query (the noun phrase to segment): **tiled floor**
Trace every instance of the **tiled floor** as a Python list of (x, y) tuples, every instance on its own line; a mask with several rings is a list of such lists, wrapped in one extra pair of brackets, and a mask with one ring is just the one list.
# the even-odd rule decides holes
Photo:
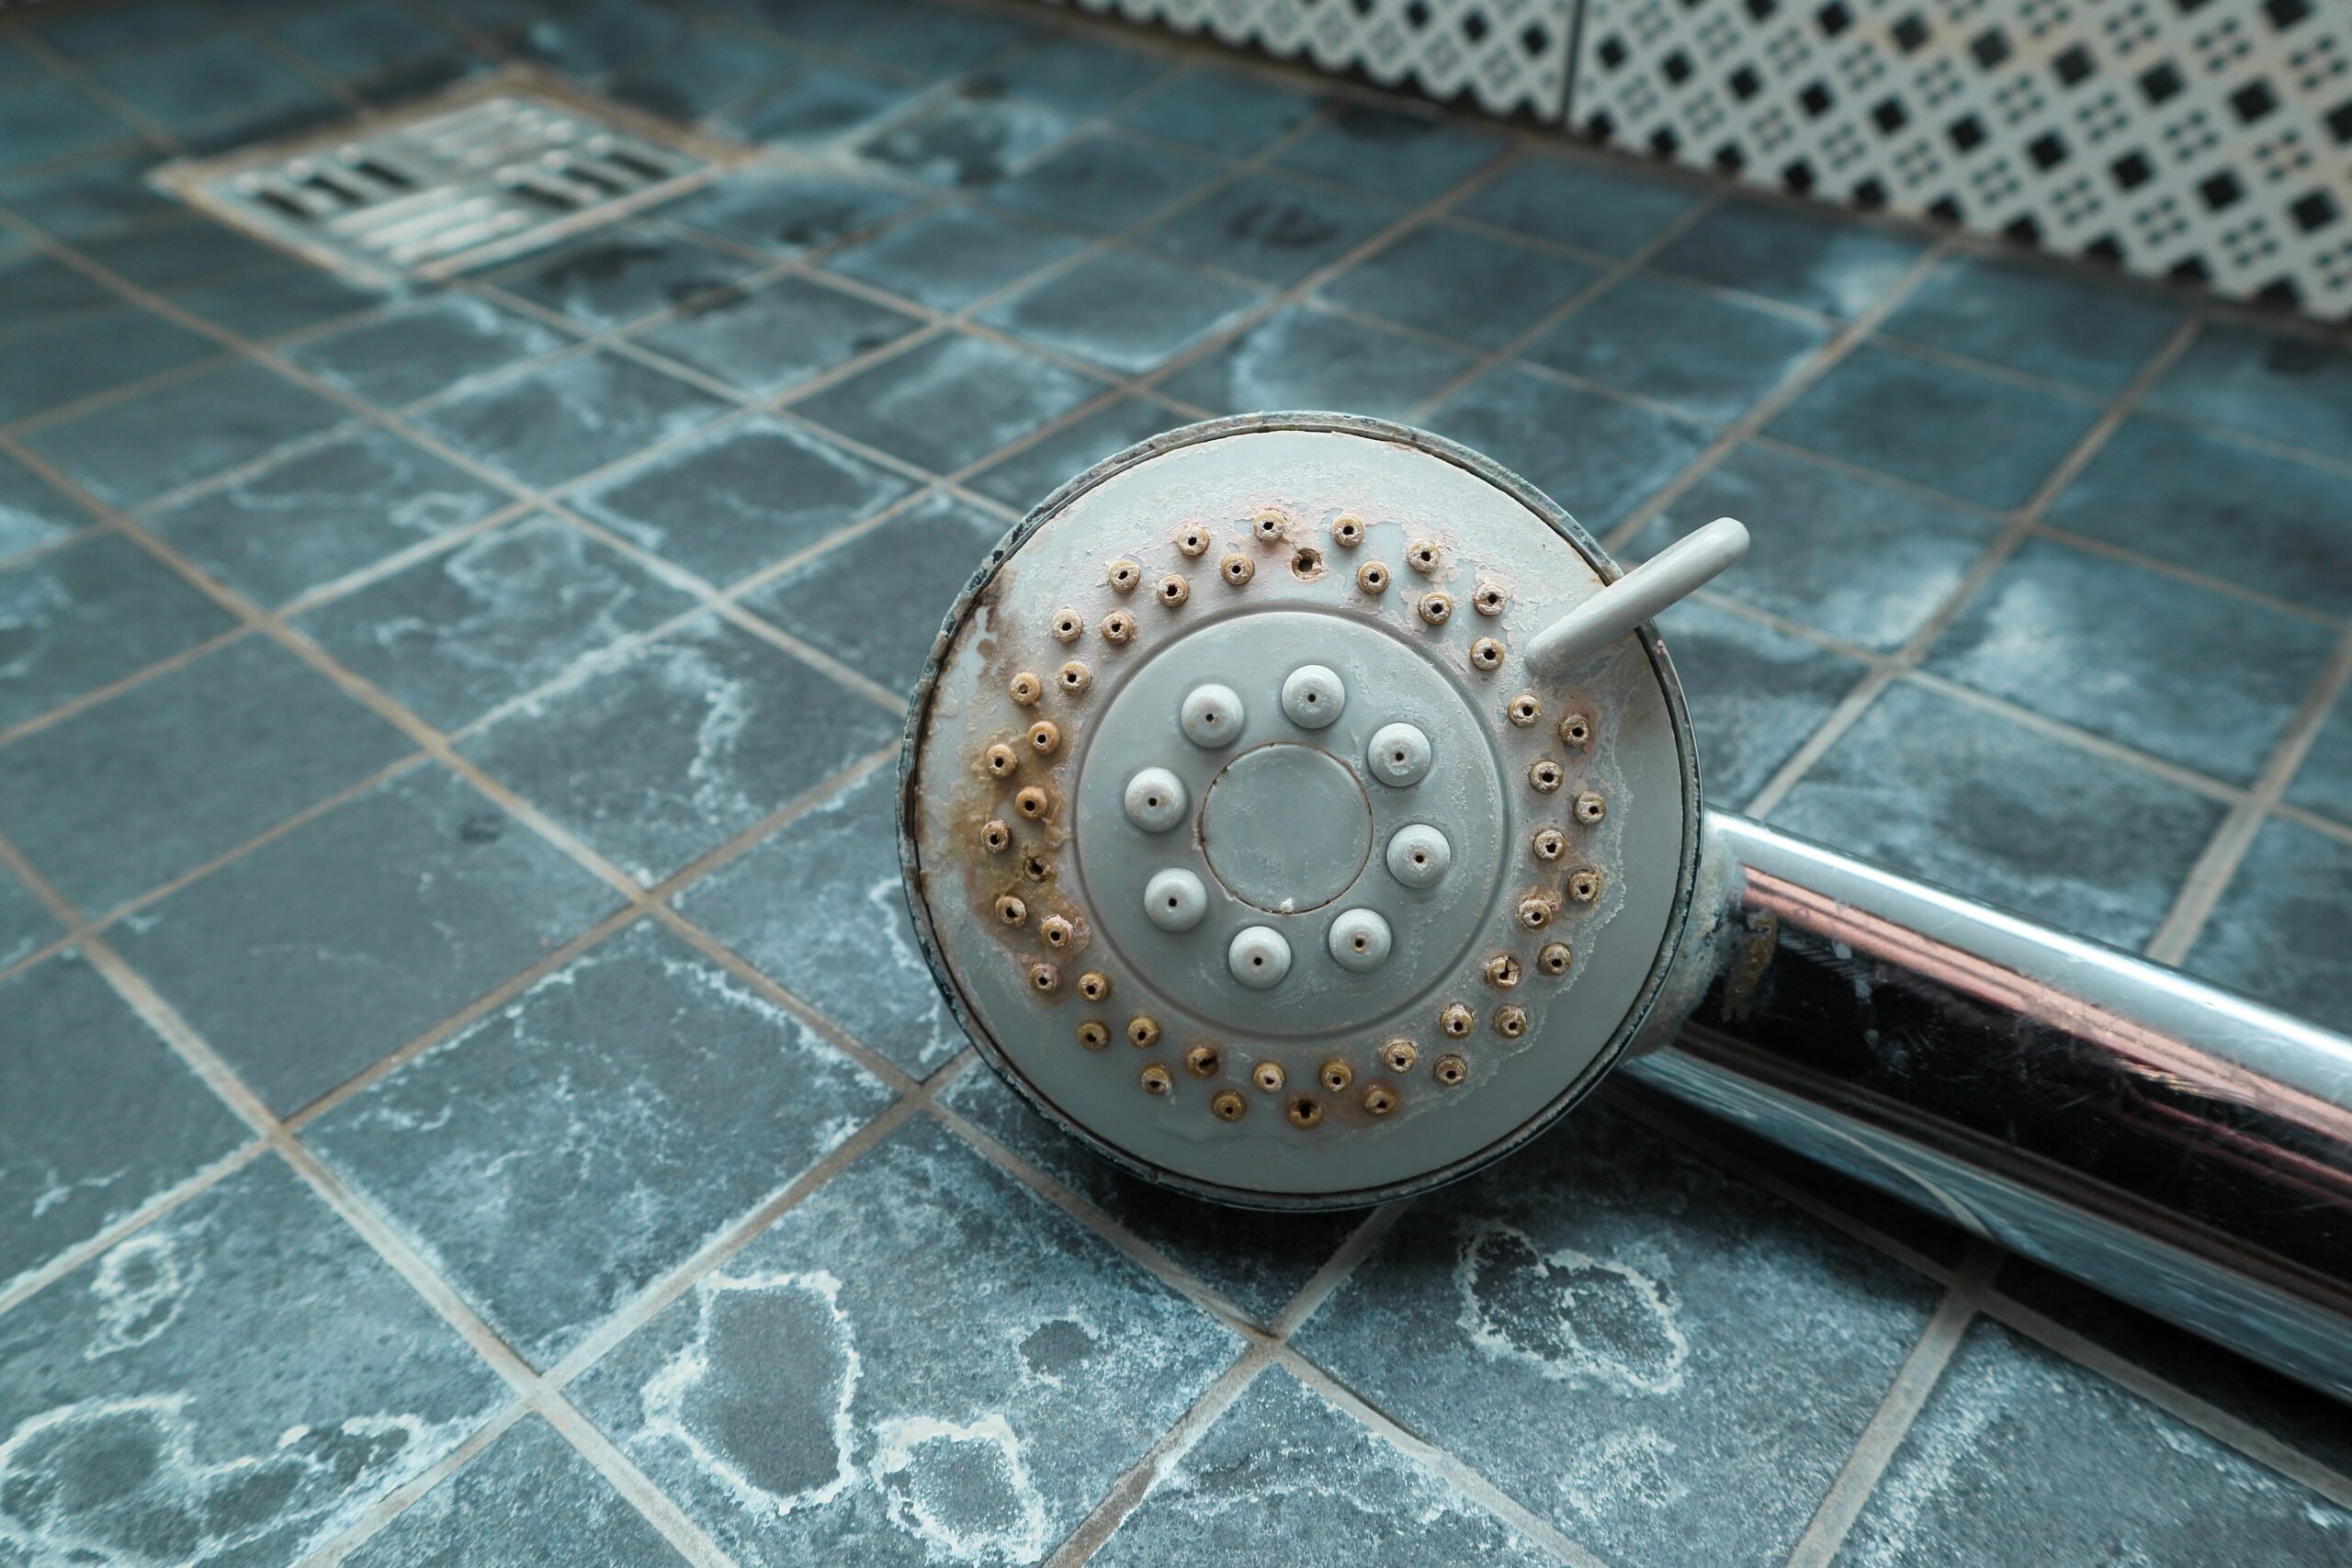
[[(0, 29), (0, 1562), (1542, 1563), (2343, 1562), (2352, 1540), (2352, 1420), (2342, 1408), (1626, 1088), (1484, 1179), (1374, 1215), (1284, 1220), (1205, 1210), (1114, 1175), (1039, 1124), (972, 1061), (922, 969), (900, 902), (887, 797), (901, 697), (944, 605), (984, 546), (1062, 477), (1160, 427), (1261, 405), (1343, 407), (1424, 423), (1521, 468), (1631, 558), (1724, 510), (1756, 529), (1752, 560), (1666, 623), (1697, 712), (1714, 799), (2352, 1026), (2352, 356), (2339, 342), (1899, 231), (1771, 202), (1044, 10), (826, 0), (63, 6)], [(766, 149), (755, 164), (628, 224), (432, 291), (371, 296), (187, 215), (141, 183), (154, 163), (401, 99), (513, 57)]]

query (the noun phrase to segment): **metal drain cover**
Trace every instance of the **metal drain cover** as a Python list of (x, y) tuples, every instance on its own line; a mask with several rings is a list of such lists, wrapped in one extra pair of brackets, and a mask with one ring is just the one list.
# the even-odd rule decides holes
[(583, 98), (519, 67), (469, 84), (390, 115), (283, 144), (165, 166), (157, 183), (216, 217), (334, 270), (379, 285), (440, 277), (533, 249), (680, 193), (729, 156), (724, 150), (614, 106)]
[(1700, 821), (1690, 731), (1674, 673), (1646, 626), (1555, 659), (1563, 615), (1627, 605), (1674, 570), (1618, 576), (1595, 544), (1540, 492), (1476, 455), (1419, 432), (1341, 415), (1253, 415), (1182, 429), (1114, 457), (1060, 489), (1005, 540), (954, 607), (914, 700), (903, 773), (902, 850), (916, 921), (939, 981), (980, 1050), (1038, 1107), (1136, 1171), (1206, 1196), (1272, 1207), (1373, 1202), (1453, 1177), (1506, 1151), (1573, 1104), (1622, 1052), (1658, 987), (1689, 909)]

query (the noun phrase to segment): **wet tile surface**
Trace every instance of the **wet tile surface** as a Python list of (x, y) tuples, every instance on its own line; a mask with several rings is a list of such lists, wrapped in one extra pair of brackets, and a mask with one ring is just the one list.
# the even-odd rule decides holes
[(884, 1106), (888, 1092), (831, 1047), (656, 924), (641, 921), (541, 981), (507, 1007), (413, 1061), (322, 1118), (307, 1136), (332, 1168), (384, 1210), (507, 1340), (543, 1367), (724, 1225), (783, 1188)]
[[(1589, 1105), (1567, 1125), (1514, 1158), (1511, 1175), (1480, 1177), (1417, 1205), (1297, 1335), (1298, 1346), (1410, 1429), (1462, 1456), (1530, 1509), (1613, 1560), (1654, 1563), (1779, 1562), (1796, 1540), (1924, 1325), (1936, 1295), (1929, 1283), (1611, 1112)], [(1732, 1491), (1743, 1500), (1737, 1510), (1692, 1509), (1696, 1497)]]
[(11, 569), (0, 569), (0, 729), (15, 726), (232, 629), (237, 623), (226, 612), (127, 537), (107, 533), (48, 551)]
[(0, 1471), (0, 1509), (13, 1546), (35, 1560), (290, 1562), (348, 1527), (369, 1504), (445, 1457), (509, 1396), (501, 1382), (358, 1237), (277, 1159), (266, 1156), (163, 1217), (0, 1319), (0, 1427), (12, 1433)]
[(941, 1555), (1026, 1562), (1044, 1557), (1238, 1351), (1235, 1338), (934, 1124), (918, 1118), (715, 1270), (574, 1386), (581, 1406), (741, 1563), (773, 1564), (847, 1554), (861, 1562), (922, 1563)]
[(527, 1417), (454, 1476), (446, 1480), (346, 1560), (356, 1568), (591, 1568), (619, 1562), (645, 1565), (682, 1562), (650, 1523), (616, 1493), (567, 1441), (537, 1417)]
[[(1928, 655), (1927, 669), (2117, 741), (2140, 748), (2233, 783), (2249, 784), (2275, 747), (2338, 637), (2332, 626), (2281, 616), (2264, 606), (2147, 569), (2051, 541), (2029, 540), (1988, 580)], [(2052, 681), (2052, 669), (2080, 671), (2074, 680)]]
[(11, 1195), (0, 1213), (0, 1286), (6, 1286), (131, 1215), (139, 1207), (246, 1142), (245, 1129), (76, 951), (68, 949), (0, 983), (0, 1068), (11, 1089), (0, 1100), (0, 1190)]
[(2000, 530), (1995, 520), (1768, 446), (1749, 444), (1734, 451), (1636, 536), (1626, 553), (1647, 558), (1680, 536), (1721, 515), (1746, 520), (1756, 543), (1740, 570), (1717, 581), (1717, 591), (1767, 612), (1873, 651), (1892, 652), (1909, 640), (1956, 590)]
[(322, 646), (433, 725), (452, 729), (481, 717), (488, 709), (555, 679), (584, 657), (629, 634), (641, 632), (692, 607), (693, 600), (616, 551), (555, 519), (539, 513), (476, 536), (303, 616), (300, 625)]
[[(1883, 694), (1770, 816), (1771, 822), (2041, 920), (2126, 948), (2138, 948), (2152, 935), (2224, 810), (2220, 802), (1951, 698), (1904, 683)], [(2134, 824), (2129, 836), (2108, 830), (2120, 818)]]
[(730, 423), (621, 470), (573, 497), (581, 513), (655, 554), (715, 583), (731, 582), (776, 559), (806, 549), (902, 497), (912, 481), (848, 453), (806, 430), (772, 419), (758, 418)]
[(374, 565), (379, 560), (486, 518), (512, 502), (509, 493), (387, 431), (365, 427), (232, 479), (221, 486), (148, 515), (145, 525), (220, 581), (260, 604), (274, 605)]
[[(907, 916), (895, 831), (897, 706), (967, 573), (1016, 514), (1100, 458), (1204, 412), (1322, 406), (1406, 419), (1469, 443), (1550, 491), (1629, 564), (1719, 513), (1748, 522), (1749, 558), (1660, 623), (1690, 702), (1709, 800), (2126, 946), (2177, 916), (2192, 971), (2346, 1028), (2342, 910), (2352, 895), (2352, 699), (2341, 699), (2233, 870), (2224, 809), (2319, 700), (2352, 602), (2351, 358), (2332, 336), (1987, 251), (1713, 182), (1059, 8), (845, 0), (279, 0), (260, 11), (117, 0), (0, 26), (0, 1562), (289, 1562), (317, 1546), (361, 1563), (669, 1562), (675, 1507), (738, 1563), (1045, 1561), (1092, 1517), (1098, 1562), (1781, 1562), (1928, 1320), (1962, 1236), (1628, 1083), (1487, 1178), (1363, 1221), (1213, 1210), (1122, 1174), (1049, 1126), (967, 1052)], [(200, 149), (402, 101), (514, 60), (748, 148), (701, 190), (451, 282), (378, 295), (198, 217), (146, 182), (174, 152), (81, 87), (108, 82)], [(2022, 1540), (2062, 1557), (2303, 1562), (2346, 1533), (2287, 1482), (2044, 1352), (1977, 1328), (1845, 1544), (1849, 1562), (2012, 1561)], [(1994, 1312), (2148, 1369), (2223, 1413), (2222, 1438), (2346, 1474), (2340, 1411), (2010, 1262)], [(426, 1303), (438, 1300), (548, 1367), (606, 1438), (534, 1414)], [(75, 952), (17, 860), (100, 925), (123, 986), (220, 1080), (216, 1093)], [(225, 1093), (291, 1114), (350, 1209), (325, 1206), (226, 1109)], [(211, 605), (133, 537), (139, 529), (236, 597), (285, 615), (324, 671)], [(1246, 1341), (1319, 1303), (1290, 1346), (1170, 1436)], [(371, 686), (444, 733), (505, 811), (355, 697)], [(1779, 400), (1862, 317), (1876, 324), (1759, 436), (1724, 431)], [(2090, 432), (2097, 444), (2034, 531), (1984, 554)], [(664, 910), (636, 910), (582, 859), (662, 890)], [(42, 1272), (111, 1226), (128, 1236), (107, 1257)], [(889, 1100), (928, 1077), (936, 1110)]]
[(947, 495), (936, 495), (910, 506), (875, 528), (810, 558), (745, 597), (745, 604), (825, 648), (854, 670), (891, 691), (911, 690), (939, 629), (932, 606), (940, 619), (969, 579), (978, 559), (1008, 531), (1003, 521)]
[(860, 1042), (911, 1075), (927, 1075), (948, 1061), (966, 1043), (930, 974), (906, 910), (895, 832), (896, 774), (888, 766), (869, 773), (678, 897), (679, 910)]
[(132, 917), (115, 939), (122, 952), (277, 1114), (292, 1113), (517, 973), (618, 905), (620, 896), (453, 775), (431, 764), (411, 769), (306, 822)]
[(949, 332), (819, 391), (797, 403), (796, 412), (820, 425), (937, 473), (948, 473), (976, 462), (1019, 436), (1075, 409), (1101, 390), (1097, 383), (1080, 373), (1009, 344)]
[[(1867, 344), (1845, 357), (1768, 425), (1770, 435), (1986, 507), (2009, 510), (2024, 505), (2098, 420), (2098, 404)], [(1943, 433), (1934, 444), (1917, 440), (1922, 425)]]
[(1280, 1370), (1261, 1374), (1201, 1441), (1182, 1456), (1090, 1562), (1127, 1565), (1276, 1561), (1304, 1568), (1368, 1562), (1486, 1562), (1529, 1567), (1556, 1561), (1459, 1494), (1445, 1480), (1374, 1435)]
[(2337, 1560), (2352, 1515), (2217, 1443), (2123, 1391), (1992, 1324), (1978, 1323), (1919, 1416), (1836, 1561), (1865, 1568), (1920, 1562), (1976, 1565), (2012, 1562), (2018, 1540), (2032, 1540), (2054, 1560), (2174, 1562), (2221, 1560), (2312, 1565)]
[(2345, 912), (2352, 898), (2352, 844), (2292, 822), (2275, 818), (2262, 826), (2185, 967), (2341, 1032), (2352, 1032), (2352, 959), (2343, 940)]
[(0, 832), (25, 848), (38, 869), (86, 913), (98, 913), (197, 867), (413, 750), (393, 729), (282, 648), (250, 635), (0, 749)]
[(1120, 1224), (1261, 1324), (1271, 1325), (1363, 1220), (1358, 1213), (1283, 1214), (1234, 1209), (1180, 1195), (1136, 1179), (1093, 1155), (1044, 1119), (991, 1074), (976, 1070), (965, 1072), (942, 1098), (946, 1107), (1050, 1177), (1116, 1219)]
[(898, 717), (810, 666), (746, 631), (711, 616), (699, 619), (516, 706), (466, 741), (462, 751), (640, 882), (655, 883), (869, 753), (898, 739)]

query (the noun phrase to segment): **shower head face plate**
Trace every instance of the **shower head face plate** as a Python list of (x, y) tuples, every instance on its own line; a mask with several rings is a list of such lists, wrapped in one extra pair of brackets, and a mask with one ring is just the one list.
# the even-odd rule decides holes
[(1524, 668), (1527, 639), (1617, 575), (1597, 547), (1541, 493), (1476, 456), (1417, 431), (1334, 415), (1257, 415), (1186, 428), (1120, 455), (1062, 488), (1006, 539), (952, 611), (910, 716), (900, 833), (915, 922), (942, 987), (988, 1060), (1040, 1109), (1130, 1169), (1207, 1197), (1274, 1208), (1377, 1202), (1463, 1174), (1521, 1143), (1578, 1100), (1622, 1052), (1657, 990), (1688, 911), (1699, 818), (1689, 729), (1670, 666), (1646, 626), (1548, 681)]

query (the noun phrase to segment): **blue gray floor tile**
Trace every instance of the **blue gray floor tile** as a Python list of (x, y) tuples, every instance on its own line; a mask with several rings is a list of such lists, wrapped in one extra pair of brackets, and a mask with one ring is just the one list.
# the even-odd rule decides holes
[(789, 171), (741, 173), (662, 210), (664, 218), (778, 257), (793, 256), (861, 234), (913, 206), (917, 197), (876, 185), (831, 174)]
[(2013, 1562), (2022, 1540), (2051, 1561), (2259, 1562), (2289, 1567), (2337, 1562), (2352, 1513), (2261, 1467), (2082, 1368), (2067, 1363), (1995, 1324), (1977, 1324), (1901, 1446), (1836, 1562), (1868, 1568), (1931, 1562), (1976, 1568)]
[[(2007, 510), (2024, 506), (2098, 421), (2099, 404), (1866, 344), (1838, 363), (1766, 426), (1770, 435), (1984, 507)], [(1922, 428), (1940, 433), (1932, 444), (1917, 439)]]
[(840, 288), (797, 277), (785, 277), (755, 288), (710, 294), (646, 330), (636, 339), (643, 346), (750, 395), (768, 397), (844, 366), (917, 330), (920, 319)]
[(775, 85), (728, 107), (716, 118), (717, 128), (751, 142), (810, 150), (856, 135), (904, 106), (921, 91), (922, 85), (845, 61), (810, 65), (791, 74)]
[(859, 154), (876, 165), (925, 184), (946, 188), (970, 188), (994, 185), (1013, 167), (1069, 135), (1078, 121), (1057, 109), (1031, 101), (967, 88), (933, 102), (884, 127), (856, 144)]
[(220, 356), (224, 351), (216, 342), (139, 307), (119, 303), (109, 307), (63, 315), (52, 324), (12, 338), (0, 363), (0, 421), (17, 422)]
[(2108, 396), (2122, 392), (2186, 317), (2181, 307), (2151, 292), (2141, 293), (2051, 266), (1959, 255), (1939, 264), (1884, 321), (1884, 333)]
[(2340, 342), (2234, 323), (2206, 325), (2185, 352), (2149, 391), (2143, 405), (2152, 410), (2199, 420), (2242, 434), (2340, 457), (2352, 444), (2352, 355)]
[(1188, 63), (1127, 104), (1114, 117), (1122, 123), (1155, 135), (1236, 157), (1249, 156), (1305, 122), (1317, 108), (1316, 97), (1270, 79), (1215, 66)]
[(1469, 122), (1397, 109), (1352, 104), (1339, 107), (1288, 146), (1274, 160), (1280, 166), (1402, 199), (1430, 200), (1494, 161), (1508, 145), (1500, 136)]
[(430, 764), (410, 769), (310, 820), (143, 910), (114, 937), (120, 950), (276, 1113), (291, 1114), (524, 969), (619, 905), (619, 895), (447, 772)]
[(1295, 284), (1312, 272), (1336, 262), (1399, 218), (1399, 208), (1367, 196), (1335, 190), (1267, 172), (1256, 172), (1234, 180), (1142, 231), (1136, 243), (1168, 254), (1280, 286)]
[(680, 911), (857, 1040), (911, 1076), (929, 1075), (966, 1044), (922, 956), (906, 908), (894, 835), (896, 773), (887, 767), (869, 773), (677, 897)]
[(1939, 611), (2000, 531), (1996, 520), (1769, 446), (1750, 444), (1736, 448), (1639, 533), (1625, 553), (1645, 558), (1714, 517), (1728, 515), (1746, 520), (1757, 543), (1739, 570), (1717, 581), (1717, 592), (1849, 643), (1890, 654), (1904, 645)]
[(0, 729), (9, 728), (232, 629), (235, 619), (134, 542), (122, 535), (106, 532), (41, 553), (12, 568), (0, 569)]
[(2295, 822), (2274, 818), (2261, 827), (2185, 967), (2341, 1032), (2352, 1032), (2352, 951), (2345, 940), (2346, 910), (2352, 908), (2352, 841), (2326, 836)]
[(26, 443), (104, 502), (129, 509), (266, 455), (277, 446), (346, 421), (348, 411), (260, 365), (234, 362), (172, 381), (38, 431)]
[(54, 542), (90, 526), (96, 520), (39, 475), (13, 458), (0, 453), (0, 558)]
[(2132, 563), (2108, 558), (2054, 540), (2029, 540), (1984, 584), (1929, 651), (1924, 667), (1966, 684), (2231, 783), (2250, 784), (2283, 734), (2341, 634), (2331, 626), (2281, 615), (2266, 606)]
[(1025, 1562), (1044, 1558), (1239, 1352), (1238, 1339), (1046, 1201), (965, 1148), (934, 1122), (917, 1117), (710, 1273), (572, 1387), (577, 1403), (738, 1562), (752, 1568), (817, 1560), (917, 1564), (949, 1559)]
[(1739, 809), (1754, 797), (1860, 682), (1868, 667), (1849, 658), (1703, 602), (1687, 602), (1668, 612), (1658, 622), (1685, 692), (1698, 738), (1703, 789), (1708, 799), (1728, 809)]
[(693, 599), (627, 557), (550, 516), (537, 514), (475, 536), (303, 615), (299, 626), (331, 653), (433, 725), (451, 730), (471, 722), (493, 707), (559, 677), (582, 660), (625, 636), (643, 632), (692, 608)]
[(1542, 377), (1517, 364), (1505, 364), (1483, 375), (1434, 408), (1425, 422), (1430, 428), (1487, 454), (1535, 483), (1595, 535), (1604, 534), (1681, 472), (1712, 441), (1712, 431), (1694, 422)]
[(346, 1560), (355, 1568), (600, 1568), (623, 1562), (644, 1568), (684, 1562), (636, 1508), (621, 1497), (572, 1446), (538, 1417), (527, 1416), (459, 1472), (442, 1482)]
[(396, 307), (379, 316), (320, 334), (287, 350), (288, 361), (337, 389), (387, 409), (402, 407), (481, 374), (556, 351), (568, 340), (556, 330), (469, 296), (444, 294)]
[(1121, 1225), (1261, 1325), (1272, 1325), (1364, 1220), (1363, 1213), (1278, 1213), (1232, 1209), (1177, 1194), (1130, 1176), (1089, 1152), (1026, 1105), (1001, 1080), (982, 1070), (963, 1073), (941, 1102), (1022, 1158), (1114, 1218)]
[(1280, 307), (1221, 346), (1182, 368), (1162, 385), (1169, 395), (1216, 414), (1261, 410), (1336, 409), (1399, 420), (1477, 363), (1470, 355), (1383, 329), (1295, 305)]
[(2286, 793), (2287, 801), (2325, 815), (2352, 827), (2352, 697), (2339, 697), (2332, 714), (2325, 719)]
[(737, 282), (757, 265), (741, 255), (642, 225), (629, 224), (597, 231), (487, 276), (487, 281), (507, 293), (561, 316), (588, 331), (612, 331), (707, 296)]
[(1008, 531), (1002, 520), (948, 495), (935, 495), (913, 504), (884, 523), (789, 570), (744, 597), (744, 604), (829, 651), (858, 673), (893, 692), (911, 690), (949, 605), (972, 574), (975, 563)]
[(1074, 410), (1102, 390), (1100, 384), (1076, 370), (999, 342), (951, 331), (805, 397), (795, 411), (820, 425), (939, 474), (973, 465), (1018, 437)]
[[(1299, 1332), (1297, 1346), (1417, 1435), (1459, 1454), (1530, 1510), (1614, 1561), (1657, 1564), (1779, 1563), (1795, 1542), (1927, 1321), (1937, 1293), (1925, 1280), (1605, 1109), (1592, 1107), (1513, 1160), (1510, 1174), (1482, 1176), (1417, 1205)], [(1738, 1496), (1737, 1508), (1707, 1507), (1702, 1497)]]
[(1649, 244), (1706, 198), (1706, 188), (1690, 181), (1645, 173), (1624, 164), (1532, 155), (1523, 157), (1454, 208), (1459, 216), (1612, 257), (1627, 256)]
[(1589, 301), (1526, 350), (1528, 359), (1606, 387), (1662, 401), (1702, 419), (1726, 423), (1738, 419), (1808, 362), (1831, 335), (1827, 327), (1653, 276), (1634, 275)]
[(1828, 214), (1751, 198), (1729, 198), (1685, 229), (1657, 254), (1660, 269), (1841, 318), (1860, 315), (1890, 293), (1925, 248), (1918, 239), (1844, 221)]
[(2352, 613), (2352, 477), (2150, 416), (2129, 417), (2048, 510), (2049, 524), (2335, 615)]
[(34, 1561), (290, 1562), (349, 1528), (371, 1504), (446, 1457), (511, 1396), (503, 1382), (349, 1227), (275, 1157), (264, 1157), (156, 1221), (0, 1319), (0, 1429), (11, 1433), (0, 1468), (0, 1521)]
[(263, 605), (275, 605), (374, 565), (384, 558), (481, 520), (512, 502), (510, 494), (388, 431), (369, 425), (333, 438), (146, 515), (145, 526), (220, 582)]
[(1317, 296), (1341, 308), (1490, 351), (1502, 349), (1594, 280), (1597, 269), (1582, 262), (1441, 223), (1422, 225), (1392, 241), (1319, 287)]
[(1178, 1457), (1090, 1562), (1135, 1568), (1213, 1568), (1235, 1562), (1276, 1562), (1300, 1568), (1332, 1568), (1364, 1563), (1477, 1562), (1528, 1568), (1557, 1561), (1460, 1494), (1451, 1483), (1277, 1369), (1261, 1374), (1197, 1443)]
[(872, 239), (834, 254), (826, 263), (829, 269), (944, 312), (960, 310), (984, 296), (995, 293), (1077, 252), (1085, 243), (1080, 236), (975, 207), (952, 205), (900, 223)]
[(0, 983), (0, 1073), (10, 1088), (0, 1099), (0, 1190), (11, 1195), (0, 1213), (0, 1285), (5, 1287), (100, 1234), (248, 1140), (243, 1126), (76, 951), (69, 948)]
[(726, 401), (684, 381), (614, 353), (597, 351), (533, 366), (460, 390), (418, 415), (418, 428), (522, 486), (550, 489), (625, 458), (647, 445), (674, 438), (725, 412)]
[(96, 915), (189, 872), (413, 750), (398, 732), (282, 647), (249, 635), (0, 748), (0, 833), (22, 847), (38, 870), (86, 914)]
[(1094, 232), (1108, 232), (1135, 225), (1212, 179), (1223, 166), (1212, 158), (1142, 144), (1102, 132), (1077, 139), (989, 189), (988, 199), (1027, 213)]
[(654, 922), (641, 921), (531, 987), (514, 1002), (411, 1062), (322, 1117), (306, 1135), (330, 1167), (389, 1215), (512, 1346), (544, 1367), (718, 1232), (788, 1185), (888, 1103), (888, 1091), (831, 1046)]
[(978, 319), (1035, 344), (1129, 377), (1148, 374), (1227, 328), (1261, 299), (1263, 292), (1154, 257), (1114, 251), (1090, 258), (984, 310)]
[(901, 728), (898, 717), (801, 660), (732, 624), (707, 615), (524, 702), (468, 739), (462, 751), (641, 883), (650, 886), (861, 758), (895, 741)]
[(786, 556), (807, 549), (907, 494), (913, 481), (851, 454), (801, 427), (763, 416), (721, 425), (680, 446), (626, 467), (571, 498), (580, 513), (660, 557), (715, 583), (731, 582)]
[(2139, 948), (2152, 936), (2223, 813), (2222, 803), (2095, 752), (2029, 729), (2016, 720), (1907, 683), (1892, 687), (1838, 740), (1770, 817), (1772, 823), (2049, 923), (2126, 948)]
[(1133, 397), (1124, 397), (1023, 446), (974, 474), (968, 482), (973, 489), (1021, 513), (1027, 513), (1064, 482), (1082, 473), (1100, 461), (1182, 422), (1182, 418), (1159, 404)]

